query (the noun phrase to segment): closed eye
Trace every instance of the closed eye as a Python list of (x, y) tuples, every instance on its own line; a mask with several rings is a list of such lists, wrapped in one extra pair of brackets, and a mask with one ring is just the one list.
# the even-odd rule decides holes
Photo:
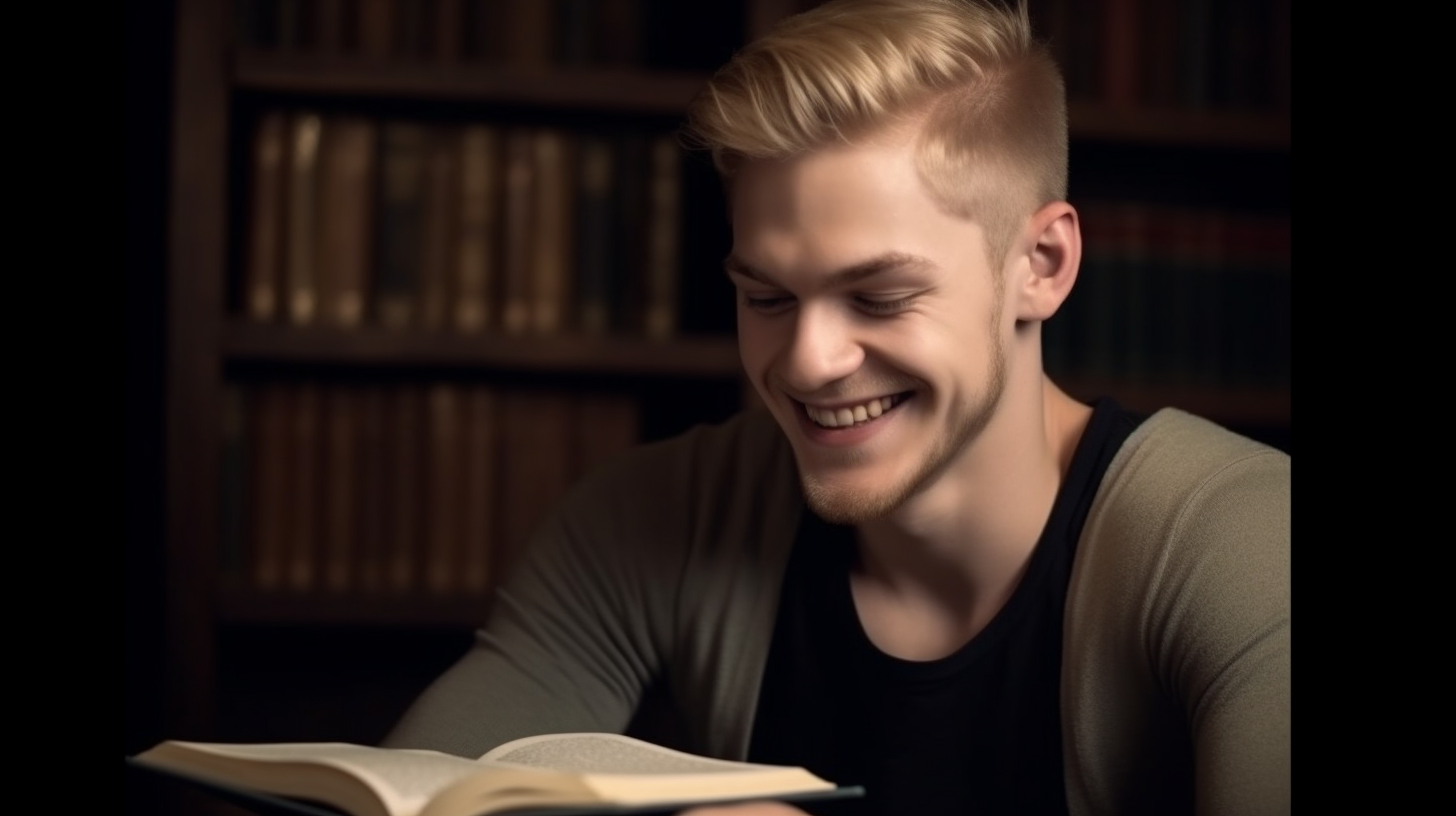
[(793, 304), (794, 297), (786, 295), (770, 295), (758, 296), (747, 293), (742, 293), (741, 299), (744, 306), (749, 309), (760, 313), (771, 314), (784, 310)]
[(855, 301), (858, 308), (867, 313), (875, 315), (888, 315), (895, 314), (904, 310), (912, 303), (914, 297), (907, 297), (890, 300), (882, 300), (864, 297), (856, 297)]

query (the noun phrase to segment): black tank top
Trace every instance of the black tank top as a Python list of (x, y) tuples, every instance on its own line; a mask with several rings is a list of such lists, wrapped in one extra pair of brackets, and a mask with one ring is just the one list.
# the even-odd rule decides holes
[(849, 572), (856, 550), (853, 528), (829, 524), (806, 510), (787, 569), (750, 746), (751, 761), (801, 765), (836, 783), (865, 786), (866, 798), (799, 805), (813, 814), (871, 814), (929, 816), (936, 814), (1063, 814), (1067, 812), (1060, 736), (1059, 681), (1064, 605), (1076, 543), (1094, 495), (1114, 454), (1141, 419), (1105, 397), (1097, 402), (1024, 576), (1005, 605), (980, 633), (953, 654), (934, 661), (905, 661), (876, 649), (862, 629), (849, 588)]

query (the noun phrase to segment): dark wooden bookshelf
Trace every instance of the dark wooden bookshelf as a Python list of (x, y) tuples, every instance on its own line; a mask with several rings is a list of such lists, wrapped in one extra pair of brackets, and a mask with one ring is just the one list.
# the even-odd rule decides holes
[[(166, 95), (168, 142), (163, 290), (156, 299), (166, 345), (157, 364), (166, 379), (158, 433), (163, 547), (152, 558), (161, 574), (145, 586), (162, 608), (154, 695), (161, 722), (148, 731), (176, 738), (216, 738), (221, 724), (245, 722), (278, 701), (248, 696), (247, 671), (286, 671), (285, 665), (237, 667), (255, 656), (235, 643), (297, 629), (301, 652), (344, 628), (368, 650), (371, 631), (464, 632), (479, 622), (488, 597), (476, 596), (294, 594), (253, 590), (227, 571), (219, 483), (224, 467), (219, 420), (229, 387), (299, 376), (400, 382), (428, 377), (477, 382), (530, 380), (569, 393), (593, 390), (620, 379), (655, 414), (642, 424), (675, 429), (750, 401), (730, 325), (686, 315), (680, 336), (658, 341), (629, 336), (517, 335), (306, 327), (247, 321), (234, 302), (247, 130), (259, 110), (319, 106), (382, 115), (440, 109), (444, 120), (494, 116), (505, 122), (558, 117), (584, 129), (605, 121), (618, 129), (639, 121), (657, 128), (678, 118), (707, 75), (703, 71), (641, 67), (518, 69), (460, 60), (438, 65), (419, 58), (382, 59), (237, 48), (227, 1), (170, 0), (171, 56)], [(1074, 193), (1131, 197), (1144, 202), (1263, 207), (1287, 214), (1292, 124), (1287, 109), (1117, 107), (1076, 100), (1070, 108)], [(1073, 378), (1058, 381), (1080, 399), (1109, 394), (1136, 411), (1176, 406), (1233, 427), (1270, 428), (1287, 436), (1293, 420), (1288, 382), (1257, 386), (1179, 385)], [(812, 0), (725, 0), (712, 6), (744, 17), (743, 32), (756, 33), (784, 14), (812, 5)], [(300, 691), (288, 704), (305, 713), (317, 701)], [(297, 734), (317, 734), (325, 723), (298, 722)], [(711, 391), (714, 404), (688, 399), (688, 391)], [(410, 688), (392, 688), (390, 700), (409, 698)], [(1159, 155), (1153, 163), (1137, 157), (1147, 148)], [(322, 674), (297, 686), (320, 688)], [(436, 669), (416, 666), (420, 682)], [(1192, 187), (1213, 189), (1205, 199)], [(683, 265), (700, 270), (696, 256)], [(373, 712), (382, 725), (389, 712)]]

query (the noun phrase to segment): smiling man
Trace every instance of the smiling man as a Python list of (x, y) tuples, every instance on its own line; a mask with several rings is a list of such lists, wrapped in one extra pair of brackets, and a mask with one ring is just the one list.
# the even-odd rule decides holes
[[(667, 700), (678, 747), (719, 756), (804, 766), (839, 783), (864, 785), (866, 798), (824, 807), (825, 814), (1282, 814), (1290, 811), (1290, 456), (1174, 408), (1137, 416), (1107, 398), (1085, 405), (1066, 394), (1042, 370), (1041, 329), (1074, 287), (1082, 254), (1078, 214), (1066, 199), (1067, 133), (1062, 77), (1020, 8), (965, 0), (841, 0), (789, 19), (718, 72), (690, 111), (690, 137), (713, 154), (729, 196), (734, 242), (724, 266), (738, 293), (738, 333), (744, 368), (767, 408), (629, 453), (583, 482), (534, 538), (527, 558), (503, 589), (474, 649), (430, 688), (390, 735), (389, 744), (477, 755), (507, 739), (545, 731), (628, 730), (647, 702)], [(786, 805), (765, 804), (732, 812), (791, 813)]]

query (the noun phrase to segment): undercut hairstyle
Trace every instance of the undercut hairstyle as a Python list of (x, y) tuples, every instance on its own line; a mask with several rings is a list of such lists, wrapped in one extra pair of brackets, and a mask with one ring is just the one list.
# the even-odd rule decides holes
[(717, 72), (690, 105), (685, 132), (688, 147), (708, 150), (727, 185), (748, 159), (787, 159), (836, 142), (848, 143), (896, 124), (919, 123), (916, 164), (921, 183), (945, 212), (978, 222), (986, 234), (988, 258), (999, 267), (1025, 218), (1044, 204), (1067, 198), (1068, 134), (1064, 81), (1049, 48), (1035, 38), (1024, 0), (834, 0), (781, 21), (771, 32), (746, 46)]

